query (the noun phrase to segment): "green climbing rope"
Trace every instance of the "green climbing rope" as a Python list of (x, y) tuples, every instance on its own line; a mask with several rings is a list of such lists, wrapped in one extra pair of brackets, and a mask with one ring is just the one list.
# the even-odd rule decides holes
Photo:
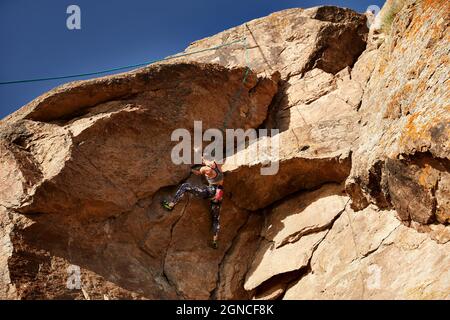
[(5, 85), (21, 83), (27, 83), (44, 81), (64, 79), (75, 78), (86, 76), (98, 75), (113, 72), (134, 68), (139, 67), (145, 66), (159, 62), (164, 61), (170, 60), (186, 56), (188, 56), (208, 51), (215, 50), (241, 42), (246, 40), (242, 38), (237, 40), (227, 43), (222, 44), (217, 46), (196, 51), (186, 53), (172, 56), (156, 60), (149, 61), (137, 64), (108, 69), (97, 71), (85, 73), (69, 75), (51, 77), (30, 79), (9, 81), (0, 82), (0, 85)]
[(245, 83), (249, 74), (250, 70), (248, 56), (248, 49), (247, 40), (244, 36), (243, 40), (244, 44), (244, 58), (246, 67), (245, 69), (243, 78), (241, 86), (235, 95), (232, 97), (229, 110), (228, 111), (224, 118), (223, 125), (222, 130), (221, 128), (222, 133), (225, 133), (225, 129), (226, 129), (231, 116), (239, 101), (243, 90), (245, 87)]
[(238, 43), (243, 42), (244, 52), (244, 58), (246, 67), (244, 73), (241, 87), (232, 98), (230, 103), (230, 107), (227, 113), (224, 117), (222, 132), (226, 129), (231, 116), (239, 102), (243, 91), (244, 90), (246, 81), (250, 72), (248, 53), (247, 37), (242, 38), (216, 46), (196, 51), (171, 56), (157, 60), (147, 61), (142, 63), (130, 65), (114, 68), (96, 71), (92, 72), (60, 76), (40, 78), (29, 79), (9, 81), (0, 82), (0, 85), (5, 85), (23, 83), (39, 82), (44, 81), (66, 79), (97, 75), (129, 69), (150, 65), (159, 62), (166, 61), (182, 57), (193, 55), (204, 52), (215, 50)]

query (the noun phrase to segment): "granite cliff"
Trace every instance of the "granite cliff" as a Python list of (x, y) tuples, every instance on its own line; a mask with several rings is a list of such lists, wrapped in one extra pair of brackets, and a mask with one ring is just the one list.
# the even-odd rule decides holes
[[(193, 43), (179, 57), (119, 75), (69, 83), (49, 91), (0, 122), (0, 299), (435, 299), (450, 299), (450, 123), (449, 46), (450, 3), (445, 0), (388, 1), (377, 17), (335, 7), (282, 10)], [(222, 209), (219, 250), (209, 249), (210, 221), (207, 202), (187, 197), (172, 213), (163, 212), (158, 202), (173, 192), (178, 184), (187, 180), (201, 183), (190, 175), (190, 165), (175, 165), (171, 160), (171, 134), (177, 127), (193, 131), (194, 120), (202, 121), (204, 128), (222, 128), (225, 117), (229, 128), (279, 129), (279, 172), (275, 175), (260, 175), (263, 162), (251, 157), (264, 141), (259, 140), (225, 160), (225, 197)], [(207, 51), (201, 50), (234, 42), (234, 44)], [(72, 277), (79, 273), (79, 283)]]

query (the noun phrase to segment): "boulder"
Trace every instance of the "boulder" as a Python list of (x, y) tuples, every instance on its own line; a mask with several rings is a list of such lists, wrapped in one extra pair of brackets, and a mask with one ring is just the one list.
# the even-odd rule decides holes
[(343, 186), (337, 185), (326, 185), (316, 191), (304, 194), (302, 193), (273, 207), (269, 213), (264, 227), (261, 234), (263, 240), (253, 260), (252, 266), (248, 273), (244, 286), (245, 290), (252, 290), (275, 276), (302, 269), (308, 265), (314, 251), (327, 234), (328, 230), (343, 211), (348, 201), (347, 197), (342, 194)]
[[(401, 224), (390, 211), (379, 211), (374, 207), (370, 206), (359, 212), (355, 212), (348, 208), (335, 223), (325, 238), (315, 251), (311, 260), (311, 271), (289, 287), (284, 295), (284, 299), (449, 299), (449, 294), (449, 249), (448, 244), (438, 244), (426, 234), (418, 232)], [(337, 247), (335, 243), (343, 243), (348, 244)]]

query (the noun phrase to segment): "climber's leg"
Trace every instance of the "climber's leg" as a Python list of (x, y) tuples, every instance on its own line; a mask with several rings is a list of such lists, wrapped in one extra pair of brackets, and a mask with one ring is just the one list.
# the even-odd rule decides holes
[(220, 217), (221, 201), (211, 201), (210, 206), (212, 221), (213, 239), (212, 244), (213, 248), (216, 249), (218, 248), (218, 237), (220, 229)]
[(173, 203), (176, 205), (183, 197), (186, 192), (190, 193), (197, 197), (202, 199), (207, 198), (211, 196), (211, 191), (209, 187), (209, 186), (202, 185), (202, 186), (195, 185), (188, 183), (183, 183), (178, 189), (173, 199)]
[(202, 198), (208, 198), (212, 196), (211, 194), (212, 190), (211, 190), (210, 186), (201, 186), (195, 185), (188, 183), (183, 183), (178, 189), (175, 194), (171, 202), (165, 200), (161, 203), (164, 208), (168, 210), (172, 210), (177, 203), (181, 200), (186, 192), (190, 193), (197, 197)]

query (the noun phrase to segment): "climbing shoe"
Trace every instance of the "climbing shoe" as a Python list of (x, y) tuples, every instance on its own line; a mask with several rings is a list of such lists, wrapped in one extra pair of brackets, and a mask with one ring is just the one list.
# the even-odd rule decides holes
[(173, 206), (170, 205), (168, 201), (164, 200), (162, 201), (161, 202), (161, 206), (165, 209), (169, 211), (172, 211), (173, 210)]
[(218, 249), (218, 241), (216, 240), (212, 240), (211, 245), (212, 248), (214, 249)]

